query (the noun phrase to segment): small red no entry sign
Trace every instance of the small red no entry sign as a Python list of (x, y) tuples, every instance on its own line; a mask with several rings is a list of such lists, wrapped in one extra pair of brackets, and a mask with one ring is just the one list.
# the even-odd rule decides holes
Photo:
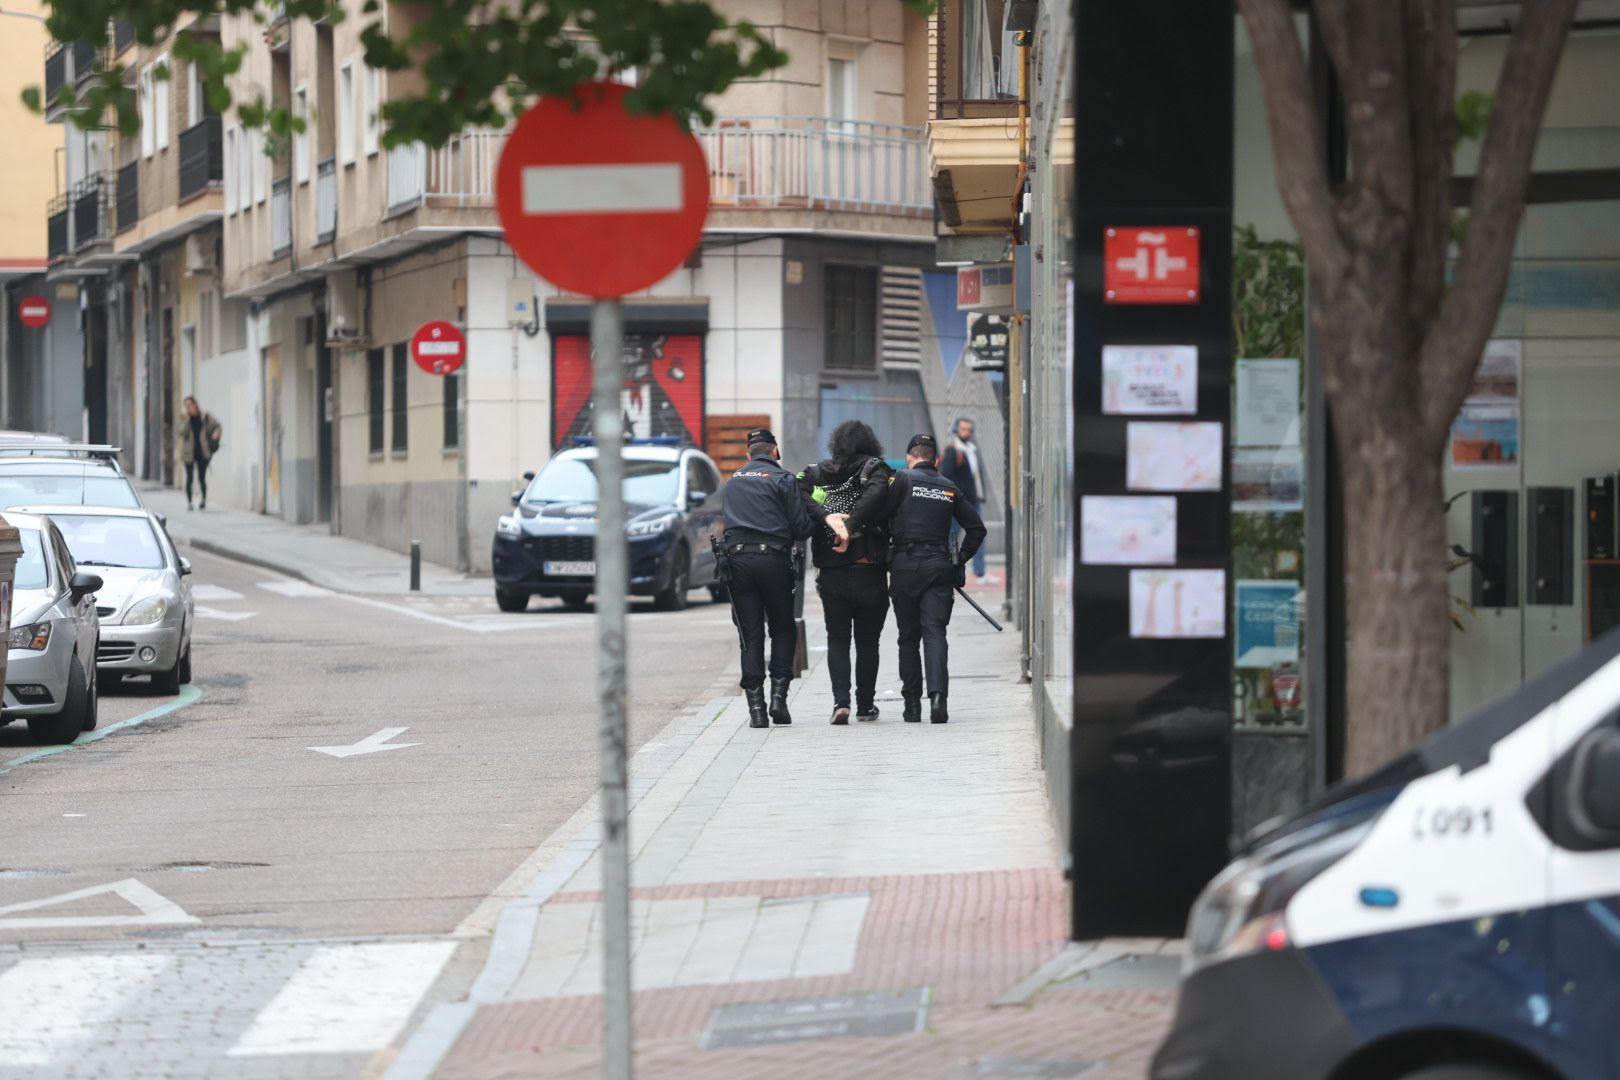
[(49, 322), (52, 310), (51, 305), (46, 298), (36, 295), (31, 295), (22, 299), (19, 305), (18, 312), (20, 321), (26, 326), (33, 328), (42, 328)]
[(411, 355), (418, 366), (428, 373), (435, 375), (448, 375), (458, 370), (465, 361), (467, 353), (465, 336), (461, 330), (449, 322), (438, 320), (423, 324), (412, 337), (410, 344)]
[(567, 291), (599, 299), (612, 299), (649, 287), (682, 265), (700, 239), (708, 208), (708, 169), (701, 145), (670, 116), (630, 114), (623, 105), (628, 86), (601, 81), (580, 87), (572, 97), (543, 98), (522, 115), (505, 144), (496, 175), (496, 204), (506, 237), (519, 257), (540, 276)]

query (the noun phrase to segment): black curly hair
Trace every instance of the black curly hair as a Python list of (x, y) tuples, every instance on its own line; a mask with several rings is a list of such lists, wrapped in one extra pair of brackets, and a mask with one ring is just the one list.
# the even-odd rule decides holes
[(858, 420), (848, 420), (839, 424), (830, 434), (827, 447), (830, 459), (841, 464), (848, 464), (864, 457), (883, 458), (883, 449), (874, 431), (866, 424)]

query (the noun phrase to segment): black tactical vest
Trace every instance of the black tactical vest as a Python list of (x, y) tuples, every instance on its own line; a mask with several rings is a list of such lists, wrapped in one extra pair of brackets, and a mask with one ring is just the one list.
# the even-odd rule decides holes
[(957, 499), (961, 497), (953, 482), (941, 476), (933, 467), (919, 467), (898, 472), (895, 483), (905, 485), (894, 514), (891, 527), (895, 549), (937, 547), (941, 552), (946, 550)]

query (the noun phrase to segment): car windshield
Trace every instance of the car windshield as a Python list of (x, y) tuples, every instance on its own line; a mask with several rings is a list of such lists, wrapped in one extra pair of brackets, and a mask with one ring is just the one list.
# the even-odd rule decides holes
[(48, 577), (43, 549), (43, 541), (40, 531), (35, 529), (18, 529), (22, 552), (15, 565), (14, 578), (14, 588), (19, 590), (47, 588)]
[(159, 569), (166, 565), (164, 554), (149, 521), (144, 518), (53, 514), (52, 518), (63, 534), (77, 565), (91, 567), (112, 567)]
[(137, 508), (141, 505), (127, 479), (113, 474), (87, 474), (78, 473), (65, 475), (13, 472), (0, 470), (0, 510), (31, 505), (92, 505), (122, 508)]
[[(553, 459), (530, 484), (523, 501), (530, 505), (566, 502), (594, 502), (598, 496), (594, 457), (569, 457)], [(642, 505), (672, 504), (676, 497), (679, 475), (677, 463), (670, 461), (625, 459), (624, 497), (627, 503)]]

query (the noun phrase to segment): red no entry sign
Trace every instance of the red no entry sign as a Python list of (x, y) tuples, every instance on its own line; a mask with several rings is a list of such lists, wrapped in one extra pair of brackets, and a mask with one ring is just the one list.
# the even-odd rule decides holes
[(410, 344), (411, 355), (420, 368), (432, 375), (446, 375), (456, 372), (466, 360), (466, 338), (462, 331), (451, 323), (443, 321), (432, 321), (423, 325), (413, 334)]
[(1111, 227), (1105, 230), (1105, 301), (1118, 304), (1195, 304), (1199, 299), (1200, 278), (1199, 229), (1182, 226), (1149, 228)]
[(51, 305), (46, 298), (36, 295), (31, 295), (22, 299), (19, 305), (18, 312), (20, 321), (26, 326), (33, 328), (42, 328), (49, 322), (52, 310)]
[(600, 299), (616, 298), (651, 286), (684, 263), (700, 239), (708, 207), (708, 170), (700, 144), (669, 116), (634, 116), (623, 108), (628, 86), (604, 82), (582, 86), (572, 98), (544, 98), (523, 114), (506, 142), (496, 174), (496, 206), (509, 243), (530, 269), (562, 289)]

